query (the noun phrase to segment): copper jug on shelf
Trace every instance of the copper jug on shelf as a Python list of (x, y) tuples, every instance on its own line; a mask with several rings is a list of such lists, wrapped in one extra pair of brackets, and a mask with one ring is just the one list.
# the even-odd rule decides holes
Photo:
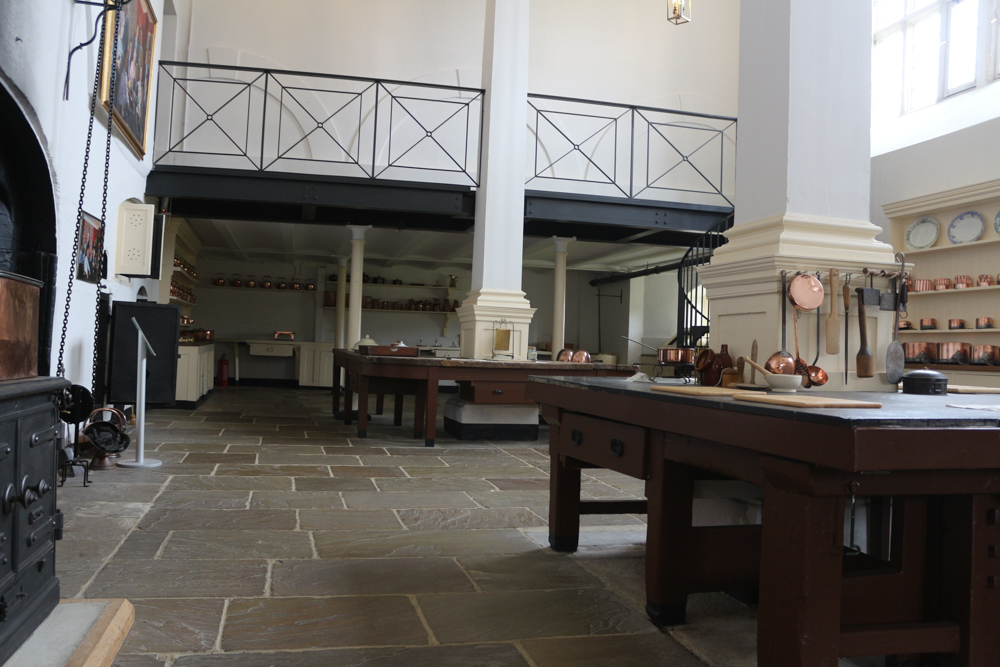
[(268, 289), (272, 288), (273, 283), (269, 275), (263, 275), (260, 285), (261, 288)]
[(240, 274), (233, 274), (230, 280), (230, 285), (234, 287), (242, 287), (242, 282)]
[(293, 277), (291, 285), (291, 289), (297, 291), (302, 289), (302, 285), (300, 280), (296, 277)]
[(254, 288), (257, 286), (257, 282), (255, 276), (251, 274), (252, 275), (248, 275), (244, 285), (248, 288)]
[(278, 277), (276, 281), (276, 285), (277, 289), (282, 290), (287, 289), (288, 285), (287, 280), (283, 277)]

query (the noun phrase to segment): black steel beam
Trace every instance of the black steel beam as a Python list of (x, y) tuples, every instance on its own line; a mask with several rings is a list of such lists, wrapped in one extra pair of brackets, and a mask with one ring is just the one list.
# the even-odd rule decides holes
[(158, 167), (149, 172), (146, 189), (148, 196), (240, 202), (251, 202), (305, 206), (369, 209), (387, 211), (414, 212), (465, 217), (474, 216), (474, 191), (468, 186), (435, 185), (400, 181), (380, 181), (352, 178), (317, 177), (308, 175), (253, 172), (240, 170)]
[(569, 195), (529, 191), (525, 198), (525, 219), (585, 223), (596, 223), (634, 228), (654, 228), (704, 232), (732, 213), (732, 209), (727, 207), (669, 203), (579, 195)]

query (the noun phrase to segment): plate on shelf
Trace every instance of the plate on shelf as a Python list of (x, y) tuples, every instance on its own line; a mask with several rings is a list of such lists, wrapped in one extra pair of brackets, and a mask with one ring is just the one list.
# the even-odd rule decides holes
[(948, 236), (950, 241), (954, 244), (959, 244), (971, 242), (978, 240), (981, 236), (985, 227), (985, 221), (982, 215), (974, 211), (968, 211), (956, 217), (950, 224), (948, 230)]
[(938, 240), (940, 230), (938, 221), (932, 217), (926, 216), (914, 221), (905, 232), (904, 241), (907, 248), (911, 250), (919, 250), (932, 247)]
[(995, 217), (994, 223), (994, 227), (998, 234), (1000, 234), (1000, 212), (999, 210)]

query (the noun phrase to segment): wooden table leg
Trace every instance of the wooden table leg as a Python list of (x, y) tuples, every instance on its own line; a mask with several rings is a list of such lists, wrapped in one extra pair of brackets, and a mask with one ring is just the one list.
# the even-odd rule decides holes
[(403, 418), (403, 410), (404, 394), (395, 394), (394, 399), (394, 405), (393, 422), (394, 426), (401, 426)]
[(378, 393), (376, 399), (376, 406), (375, 415), (382, 415), (384, 411), (384, 403), (385, 393)]
[(650, 474), (646, 482), (646, 494), (648, 505), (645, 569), (646, 583), (646, 613), (658, 627), (685, 623), (687, 596), (689, 592), (691, 551), (693, 547), (692, 510), (693, 504), (694, 468), (664, 461), (662, 446), (654, 444), (649, 448)]
[(353, 421), (353, 407), (354, 399), (353, 390), (351, 385), (352, 379), (349, 373), (345, 371), (344, 394), (344, 405), (343, 412), (345, 425), (351, 425)]
[(368, 377), (363, 374), (359, 374), (358, 381), (358, 416), (357, 437), (362, 438), (367, 438), (367, 414), (369, 394), (369, 384)]
[(341, 388), (341, 367), (335, 364), (334, 363), (333, 371), (332, 394), (332, 399), (333, 413), (335, 414), (340, 410)]
[(942, 523), (946, 534), (941, 543), (941, 573), (940, 590), (942, 611), (947, 619), (958, 622), (961, 627), (960, 654), (945, 657), (943, 663), (951, 667), (975, 667), (981, 665), (1000, 665), (1000, 634), (997, 630), (997, 620), (1000, 616), (1000, 540), (1000, 497), (982, 494), (971, 496), (950, 496), (943, 499)]
[(809, 497), (782, 490), (768, 483), (765, 487), (758, 624), (758, 665), (788, 667), (837, 667), (840, 639), (841, 591), (843, 544), (844, 499), (839, 497)]
[(549, 519), (549, 543), (553, 550), (561, 552), (574, 552), (578, 549), (580, 522), (581, 469), (577, 461), (559, 453), (559, 427), (557, 419), (548, 420), (550, 425), (550, 496)]
[(426, 399), (427, 399), (426, 384), (418, 381), (417, 391), (415, 399), (414, 422), (414, 439), (422, 439), (424, 436), (424, 426)]
[(437, 372), (433, 369), (429, 369), (428, 373), (426, 403), (425, 445), (430, 448), (435, 445), (436, 423), (436, 415), (438, 400), (438, 387), (439, 381)]

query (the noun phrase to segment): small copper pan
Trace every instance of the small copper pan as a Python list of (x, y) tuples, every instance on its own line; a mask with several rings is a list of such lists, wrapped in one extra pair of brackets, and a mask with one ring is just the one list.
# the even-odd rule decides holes
[(938, 363), (953, 363), (962, 364), (967, 363), (970, 358), (972, 353), (971, 344), (958, 342), (943, 342), (938, 344)]
[(825, 294), (821, 281), (814, 275), (806, 273), (798, 273), (791, 281), (788, 288), (788, 299), (797, 311), (811, 311), (819, 307), (823, 302)]
[(695, 355), (695, 350), (692, 348), (659, 348), (657, 351), (658, 362), (662, 364), (690, 364), (694, 363)]
[(997, 363), (998, 359), (998, 347), (993, 345), (973, 345), (969, 362), (973, 364), (988, 364), (992, 365)]

